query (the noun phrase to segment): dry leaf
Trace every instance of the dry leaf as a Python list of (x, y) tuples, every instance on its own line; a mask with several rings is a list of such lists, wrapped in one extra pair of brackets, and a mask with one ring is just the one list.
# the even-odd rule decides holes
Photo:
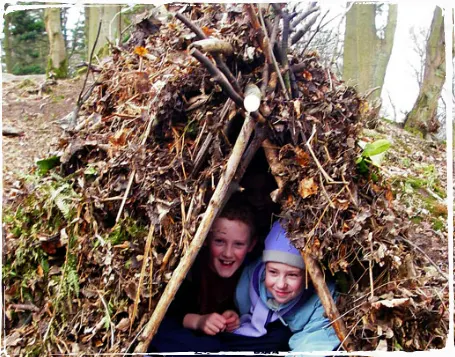
[(134, 53), (140, 56), (144, 56), (148, 53), (147, 49), (141, 46), (139, 46), (135, 48)]
[(313, 195), (318, 192), (318, 187), (315, 182), (313, 178), (307, 178), (309, 179), (305, 179), (300, 182), (298, 191), (301, 197), (304, 198)]
[(392, 308), (403, 305), (406, 306), (409, 304), (410, 300), (410, 298), (399, 298), (395, 299), (387, 300), (382, 300), (375, 302), (371, 304), (374, 308), (378, 309), (382, 306)]
[(109, 138), (109, 141), (112, 145), (117, 146), (123, 146), (126, 144), (126, 140), (128, 136), (129, 132), (127, 129), (122, 129), (118, 131), (115, 134)]
[(312, 74), (308, 71), (305, 70), (303, 73), (303, 76), (306, 80), (311, 81), (313, 77), (312, 78)]
[(308, 153), (304, 150), (299, 147), (297, 147), (294, 149), (296, 156), (296, 160), (299, 164), (299, 165), (303, 167), (307, 167), (308, 166), (310, 162), (310, 158)]
[(209, 28), (210, 27), (204, 26), (201, 28), (205, 35), (207, 36), (211, 36), (213, 34), (214, 30)]

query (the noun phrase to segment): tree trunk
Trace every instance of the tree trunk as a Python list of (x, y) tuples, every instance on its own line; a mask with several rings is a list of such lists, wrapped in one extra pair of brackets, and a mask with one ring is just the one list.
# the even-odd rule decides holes
[(56, 78), (66, 78), (68, 74), (68, 63), (66, 54), (66, 50), (61, 28), (60, 9), (58, 8), (45, 8), (45, 21), (46, 31), (48, 35), (50, 48), (48, 63), (46, 71), (46, 76), (48, 77), (52, 76)]
[(12, 73), (13, 65), (12, 56), (11, 37), (10, 28), (9, 30), (10, 22), (10, 16), (8, 13), (6, 16), (5, 14), (4, 34), (4, 38), (3, 47), (4, 45), (5, 58), (6, 72), (8, 73)]
[[(373, 4), (367, 4), (355, 3), (347, 13), (346, 18), (346, 24), (343, 66), (343, 78), (346, 82), (356, 85), (360, 93), (365, 93), (374, 88), (380, 87), (369, 95), (369, 100), (371, 103), (380, 98), (386, 71), (393, 45), (394, 37), (397, 21), (397, 5)], [(377, 29), (375, 23), (375, 18), (379, 10), (379, 6), (388, 6), (387, 26), (383, 29)]]
[(113, 41), (120, 37), (121, 25), (121, 15), (115, 15), (121, 11), (121, 5), (105, 5), (86, 9), (87, 43), (88, 54), (87, 58), (89, 58), (90, 54), (93, 49), (97, 34), (100, 21), (101, 21), (101, 28), (99, 37), (94, 50), (94, 54), (101, 58), (109, 54), (106, 44), (107, 46), (108, 40)]
[(423, 81), (416, 101), (411, 112), (407, 115), (405, 123), (405, 128), (409, 130), (421, 134), (424, 138), (427, 133), (434, 132), (437, 127), (437, 122), (436, 115), (438, 103), (445, 80), (446, 75), (445, 62), (444, 20), (442, 14), (442, 8), (436, 7), (431, 25), (430, 34), (427, 42), (426, 51), (425, 67)]

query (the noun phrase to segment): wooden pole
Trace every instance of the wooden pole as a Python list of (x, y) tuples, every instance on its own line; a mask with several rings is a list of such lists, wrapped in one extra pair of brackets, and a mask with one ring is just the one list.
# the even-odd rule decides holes
[(332, 325), (338, 337), (342, 343), (344, 349), (348, 352), (354, 351), (354, 345), (347, 332), (346, 328), (326, 283), (324, 277), (317, 261), (312, 257), (310, 253), (302, 249), (301, 254), (304, 260), (305, 265), (317, 293), (323, 306), (328, 318), (333, 322)]
[(219, 182), (209, 204), (196, 233), (187, 250), (184, 257), (180, 261), (164, 291), (149, 321), (146, 325), (143, 332), (139, 338), (139, 343), (135, 350), (135, 353), (145, 353), (157, 330), (170, 304), (192, 265), (199, 251), (202, 246), (214, 220), (224, 202), (228, 189), (236, 171), (254, 128), (254, 122), (248, 114), (227, 163), (226, 169)]

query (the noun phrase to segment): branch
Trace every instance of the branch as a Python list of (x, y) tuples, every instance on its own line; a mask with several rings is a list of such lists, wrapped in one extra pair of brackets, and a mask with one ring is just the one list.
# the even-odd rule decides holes
[(89, 70), (92, 62), (94, 53), (100, 34), (102, 23), (102, 21), (100, 20), (96, 37), (91, 51), (89, 60), (88, 67), (82, 88), (77, 100), (76, 107), (73, 111), (72, 116), (70, 127), (75, 127), (80, 109), (84, 101), (82, 101), (82, 93), (84, 92), (90, 70)]
[[(216, 60), (217, 65), (228, 80), (237, 92), (241, 92), (240, 86), (239, 86), (237, 81), (219, 54), (213, 54), (213, 58)], [(194, 24), (187, 18), (183, 15), (178, 12), (175, 16), (188, 27), (194, 32), (199, 40), (204, 40), (208, 38), (202, 30)]]
[(254, 123), (248, 116), (245, 120), (240, 133), (237, 139), (226, 166), (225, 172), (220, 179), (196, 233), (189, 246), (184, 256), (175, 270), (162, 295), (151, 317), (139, 339), (141, 341), (134, 351), (137, 353), (145, 353), (157, 330), (171, 302), (193, 263), (202, 246), (214, 220), (219, 212), (219, 209), (225, 201), (227, 191), (238, 167), (241, 158), (254, 128)]
[[(211, 62), (209, 58), (204, 55), (198, 50), (193, 48), (190, 52), (198, 61), (204, 65), (216, 81), (220, 84), (223, 89), (239, 108), (240, 113), (244, 113), (243, 106), (243, 96), (234, 89), (221, 71)], [(251, 116), (256, 120), (261, 123), (265, 123), (266, 121), (263, 115), (259, 111), (251, 112)]]
[(219, 70), (216, 67), (210, 60), (210, 59), (203, 54), (198, 50), (198, 49), (194, 48), (190, 50), (189, 54), (193, 56), (200, 62), (205, 66), (211, 75), (221, 86), (239, 107), (242, 108), (243, 104), (243, 99), (233, 87), (224, 74)]
[[(289, 94), (287, 90), (286, 86), (282, 77), (281, 72), (273, 52), (272, 48), (270, 47), (270, 43), (267, 35), (265, 35), (264, 42), (268, 45), (264, 46), (263, 51), (267, 50), (269, 54), (269, 57), (272, 61), (279, 79), (281, 85), (283, 89), (286, 100), (289, 100)], [(261, 22), (262, 27), (265, 33), (265, 24), (261, 12), (259, 12), (259, 15)]]
[(303, 55), (304, 53), (315, 36), (322, 28), (332, 21), (333, 20), (330, 20), (323, 25), (321, 27), (321, 24), (322, 22), (329, 12), (329, 10), (328, 10), (321, 19), (315, 31), (314, 31), (312, 35), (305, 45), (305, 46), (301, 52)]
[(192, 43), (188, 48), (190, 51), (192, 48), (196, 48), (203, 52), (208, 52), (212, 54), (216, 54), (220, 53), (229, 56), (233, 54), (233, 47), (229, 42), (212, 38), (206, 39), (197, 41)]
[(326, 314), (330, 321), (332, 321), (332, 325), (345, 350), (349, 352), (354, 351), (354, 345), (352, 341), (348, 336), (348, 333), (338, 310), (325, 281), (324, 276), (318, 263), (310, 254), (306, 249), (301, 251), (301, 254), (304, 260), (306, 268), (309, 274), (314, 287), (324, 308)]
[(291, 45), (293, 45), (301, 39), (308, 31), (315, 22), (318, 16), (319, 16), (319, 12), (317, 12), (305, 25), (304, 27), (297, 31), (295, 35), (292, 37), (291, 41)]
[(311, 5), (310, 3), (310, 8), (297, 17), (295, 19), (291, 24), (290, 27), (291, 32), (295, 31), (297, 25), (307, 18), (310, 15), (314, 12), (318, 11), (319, 9), (319, 5), (318, 7), (317, 3), (312, 3)]

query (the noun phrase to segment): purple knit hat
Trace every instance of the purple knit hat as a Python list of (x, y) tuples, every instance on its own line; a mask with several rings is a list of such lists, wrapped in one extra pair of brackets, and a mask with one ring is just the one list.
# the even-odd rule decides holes
[(282, 228), (281, 224), (277, 220), (273, 225), (271, 230), (265, 240), (265, 247), (262, 259), (264, 263), (269, 262), (269, 261), (287, 264), (304, 270), (304, 262), (299, 251), (293, 246), (289, 240), (286, 235), (286, 231)]

